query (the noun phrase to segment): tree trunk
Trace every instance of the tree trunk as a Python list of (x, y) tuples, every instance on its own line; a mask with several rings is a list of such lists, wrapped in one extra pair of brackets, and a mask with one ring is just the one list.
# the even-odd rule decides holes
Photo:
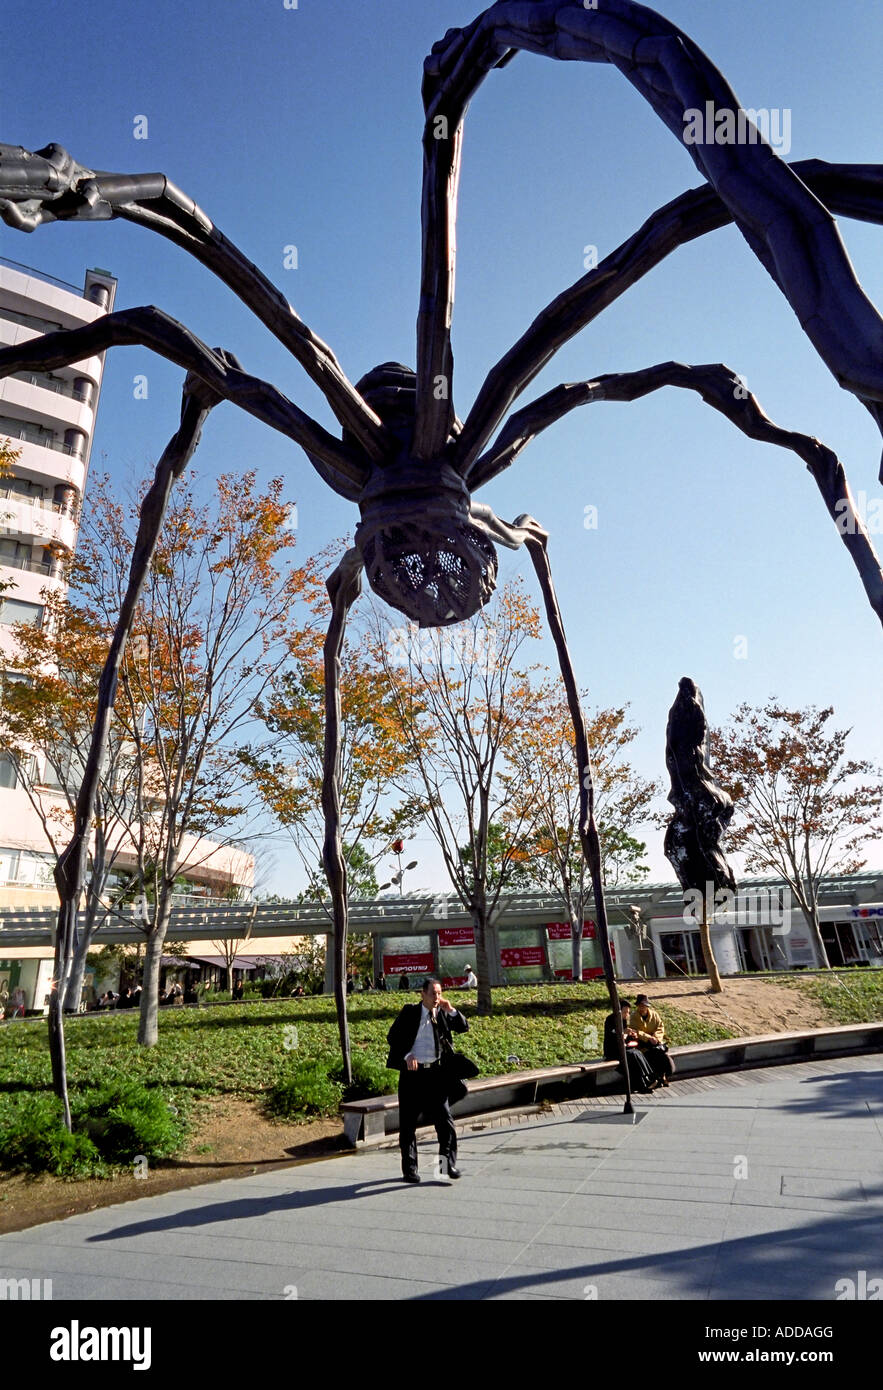
[(832, 968), (821, 932), (816, 901), (811, 900), (808, 910), (803, 908), (804, 915), (813, 937), (823, 968), (828, 969)]
[(703, 905), (700, 926), (701, 943), (706, 970), (709, 976), (711, 993), (722, 993), (722, 985), (719, 970), (713, 952), (708, 921), (707, 900), (703, 895)]
[(169, 907), (164, 905), (155, 925), (151, 930), (146, 944), (138, 1035), (138, 1043), (143, 1046), (155, 1046), (158, 1041), (158, 1017), (161, 959), (170, 913)]
[[(53, 979), (51, 983), (49, 998), (48, 1029), (49, 1049), (52, 1069), (53, 1089), (62, 1102), (65, 1125), (68, 1131), (72, 1131), (72, 1125), (67, 1083), (66, 1060), (62, 1002), (66, 991), (66, 972), (70, 965), (65, 955), (69, 951), (75, 928), (76, 914), (76, 903), (72, 901), (63, 904), (59, 916), (59, 923), (56, 938)], [(67, 915), (72, 915), (73, 921), (64, 921)]]
[(572, 952), (572, 979), (576, 982), (581, 982), (583, 965), (582, 964), (583, 923), (574, 910), (570, 913)]
[(80, 928), (64, 1002), (64, 1012), (71, 1014), (78, 1012), (81, 999), (87, 956), (93, 941), (98, 902), (90, 892), (85, 917), (85, 921)]
[(86, 961), (86, 957), (91, 944), (91, 936), (85, 932), (80, 937), (74, 957), (64, 1001), (64, 1007), (65, 1013), (74, 1014), (78, 1012), (82, 992)]
[(477, 1011), (479, 1015), (488, 1016), (492, 1014), (492, 964), (496, 933), (491, 929), (486, 910), (479, 906), (473, 905), (472, 910), (475, 952), (475, 970), (478, 978), (477, 999)]

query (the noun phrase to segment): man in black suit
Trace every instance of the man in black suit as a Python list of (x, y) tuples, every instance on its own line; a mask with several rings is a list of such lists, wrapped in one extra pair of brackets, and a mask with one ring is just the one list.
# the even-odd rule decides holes
[(443, 996), (440, 982), (433, 977), (423, 980), (421, 1003), (404, 1005), (388, 1033), (390, 1050), (386, 1066), (400, 1071), (398, 1091), (400, 1146), (404, 1181), (419, 1183), (416, 1129), (421, 1114), (435, 1126), (441, 1155), (451, 1178), (460, 1178), (460, 1172), (456, 1165), (457, 1140), (448, 1097), (448, 1084), (441, 1061), (443, 1049), (451, 1047), (451, 1031), (468, 1032), (468, 1021)]

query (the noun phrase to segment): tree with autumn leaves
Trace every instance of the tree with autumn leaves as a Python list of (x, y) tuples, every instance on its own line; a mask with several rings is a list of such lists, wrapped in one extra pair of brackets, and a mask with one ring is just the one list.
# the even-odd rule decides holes
[[(351, 625), (342, 665), (341, 690), (342, 721), (339, 784), (342, 841), (350, 886), (357, 896), (366, 897), (365, 885), (376, 884), (373, 860), (415, 823), (414, 809), (393, 789), (412, 764), (413, 754), (402, 739), (389, 684), (370, 655), (367, 637)], [(267, 809), (288, 834), (307, 876), (313, 900), (326, 896), (322, 865), (324, 826), (321, 803), (324, 745), (324, 679), (321, 630), (329, 612), (326, 598), (316, 604), (317, 627), (291, 624), (287, 636), (288, 659), (255, 709), (274, 738), (271, 745), (248, 757), (251, 774)]]
[[(161, 960), (178, 876), (217, 859), (219, 848), (237, 846), (252, 832), (258, 809), (242, 751), (248, 745), (251, 755), (266, 735), (255, 709), (288, 658), (287, 635), (295, 608), (316, 604), (322, 584), (311, 565), (296, 568), (292, 561), (291, 503), (284, 499), (280, 479), (259, 490), (254, 472), (220, 477), (211, 502), (198, 501), (195, 480), (174, 493), (138, 607), (120, 674), (114, 717), (133, 756), (134, 774), (130, 811), (134, 870), (144, 910), (146, 942), (139, 1043), (156, 1043)], [(107, 478), (94, 478), (71, 581), (73, 598), (111, 629), (120, 607), (139, 508), (119, 501)]]
[(727, 727), (710, 735), (709, 747), (717, 778), (735, 802), (735, 815), (728, 831), (729, 846), (745, 855), (746, 870), (777, 874), (788, 886), (805, 918), (823, 966), (831, 968), (819, 924), (819, 887), (824, 875), (855, 873), (866, 863), (861, 848), (879, 837), (879, 824), (883, 802), (883, 787), (878, 770), (869, 761), (847, 757), (846, 744), (850, 730), (832, 728), (833, 708), (789, 709), (773, 697), (762, 707), (740, 706)]
[[(546, 679), (537, 689), (535, 698), (525, 710), (510, 758), (525, 771), (519, 783), (521, 795), (505, 812), (521, 826), (529, 816), (535, 828), (529, 838), (528, 851), (532, 883), (562, 895), (571, 930), (573, 979), (581, 980), (583, 928), (592, 903), (591, 887), (580, 841), (580, 802), (573, 724), (561, 682)], [(640, 731), (627, 723), (627, 707), (597, 710), (586, 716), (586, 730), (591, 759), (604, 882), (611, 887), (641, 879), (647, 871), (641, 860), (647, 845), (634, 836), (633, 829), (649, 818), (651, 802), (661, 792), (661, 784), (642, 778), (625, 758), (625, 752)], [(586, 709), (587, 694), (581, 691), (581, 701)]]
[[(325, 832), (321, 798), (325, 734), (324, 701), (323, 628), (327, 623), (329, 604), (323, 595), (315, 604), (319, 627), (291, 622), (287, 636), (288, 659), (255, 709), (270, 731), (271, 741), (259, 750), (249, 750), (242, 755), (264, 806), (286, 832), (306, 874), (308, 887), (300, 897), (324, 903), (331, 923), (328, 887), (322, 864), (322, 848)], [(418, 817), (406, 797), (395, 795), (395, 786), (413, 764), (413, 749), (401, 738), (394, 705), (384, 673), (371, 658), (366, 634), (351, 624), (342, 665), (339, 791), (341, 815), (341, 836), (349, 899), (377, 896), (377, 881), (373, 865), (397, 837), (408, 832)], [(373, 973), (371, 938), (347, 936), (347, 969), (364, 975)]]
[(537, 697), (533, 679), (536, 666), (525, 665), (528, 643), (541, 635), (539, 612), (526, 598), (520, 583), (509, 583), (467, 622), (452, 628), (418, 630), (413, 624), (403, 629), (375, 606), (372, 654), (385, 681), (398, 736), (412, 759), (408, 772), (396, 780), (417, 816), (426, 823), (438, 843), (454, 893), (473, 915), (479, 1013), (490, 1013), (499, 967), (499, 947), (495, 918), (500, 898), (526, 862), (534, 824), (528, 791), (532, 774), (514, 754), (520, 734)]
[[(57, 858), (73, 834), (75, 805), (89, 748), (100, 677), (111, 635), (107, 622), (95, 611), (56, 589), (44, 593), (44, 621), (40, 627), (26, 622), (14, 624), (15, 646), (5, 659), (0, 712), (0, 747), (16, 768), (17, 780), (38, 816), (49, 849)], [(130, 828), (137, 771), (133, 745), (118, 720), (111, 730), (95, 800), (83, 905), (79, 917), (78, 944), (63, 1006), (67, 1012), (77, 1012), (86, 962), (95, 932), (114, 914), (122, 895), (109, 891), (109, 884), (123, 863), (131, 865), (134, 843)]]

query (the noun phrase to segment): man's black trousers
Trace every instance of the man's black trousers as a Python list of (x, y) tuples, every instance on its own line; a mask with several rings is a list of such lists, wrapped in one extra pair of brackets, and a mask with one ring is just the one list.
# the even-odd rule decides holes
[(420, 1067), (415, 1071), (401, 1070), (398, 1089), (400, 1147), (403, 1173), (416, 1172), (418, 1165), (416, 1129), (421, 1116), (435, 1127), (439, 1145), (439, 1151), (455, 1163), (457, 1151), (457, 1136), (447, 1096), (447, 1086), (440, 1065), (427, 1068)]
[(641, 1053), (645, 1057), (654, 1073), (656, 1079), (670, 1079), (674, 1072), (674, 1064), (666, 1051), (662, 1046), (654, 1045), (640, 1046)]

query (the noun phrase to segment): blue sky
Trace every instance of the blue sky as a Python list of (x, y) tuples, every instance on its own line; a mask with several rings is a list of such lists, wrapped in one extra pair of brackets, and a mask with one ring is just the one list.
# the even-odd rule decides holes
[[(34, 149), (56, 140), (93, 169), (166, 172), (283, 290), (307, 323), (332, 346), (352, 380), (384, 359), (413, 363), (419, 260), (421, 62), (435, 40), (477, 14), (477, 0), (303, 0), (292, 10), (280, 0), (150, 0), (61, 5), (50, 0), (6, 0), (4, 47), (0, 139)], [(664, 723), (681, 675), (691, 674), (703, 689), (710, 722), (723, 722), (741, 701), (834, 704), (838, 724), (853, 727), (852, 752), (883, 763), (883, 640), (847, 554), (800, 460), (775, 448), (750, 442), (693, 396), (668, 390), (641, 403), (584, 407), (548, 431), (479, 496), (507, 519), (529, 510), (552, 532), (552, 560), (579, 678), (601, 705), (629, 702), (642, 732), (634, 757), (645, 776), (664, 776)], [(549, 299), (582, 274), (586, 245), (606, 255), (660, 205), (700, 181), (689, 156), (616, 70), (522, 55), (482, 86), (467, 115), (459, 216), (454, 397), (462, 418), (488, 370)], [(777, 423), (819, 436), (842, 456), (855, 491), (879, 498), (880, 439), (866, 411), (836, 384), (800, 330), (791, 310), (736, 231), (729, 227), (678, 251), (557, 355), (521, 402), (557, 384), (665, 361), (724, 362), (741, 374)], [(883, 8), (860, 0), (740, 0), (739, 4), (661, 0), (658, 9), (692, 36), (725, 73), (745, 107), (791, 110), (791, 158), (880, 162), (879, 70), (883, 49)], [(224, 346), (333, 429), (333, 416), (301, 370), (221, 285), (176, 247), (125, 223), (47, 226), (28, 237), (0, 228), (1, 254), (80, 284), (86, 266), (106, 267), (119, 278), (118, 307), (153, 303), (173, 313), (207, 342)], [(159, 454), (176, 422), (181, 373), (136, 348), (110, 354), (93, 460), (125, 478)], [(246, 466), (289, 477), (304, 555), (353, 529), (355, 508), (332, 495), (293, 446), (227, 405), (212, 416), (196, 466), (203, 475)], [(843, 220), (840, 227), (868, 295), (883, 306), (883, 230)], [(446, 886), (429, 844), (419, 844), (415, 885)], [(650, 831), (652, 875), (671, 878), (658, 835)], [(274, 887), (283, 892), (300, 880), (281, 852)], [(502, 576), (530, 572), (525, 556), (502, 552)], [(148, 374), (149, 398), (134, 400), (133, 376)], [(283, 270), (284, 249), (298, 246), (298, 269)], [(148, 117), (148, 139), (133, 138), (137, 116)], [(597, 530), (583, 527), (586, 507), (598, 508)]]

